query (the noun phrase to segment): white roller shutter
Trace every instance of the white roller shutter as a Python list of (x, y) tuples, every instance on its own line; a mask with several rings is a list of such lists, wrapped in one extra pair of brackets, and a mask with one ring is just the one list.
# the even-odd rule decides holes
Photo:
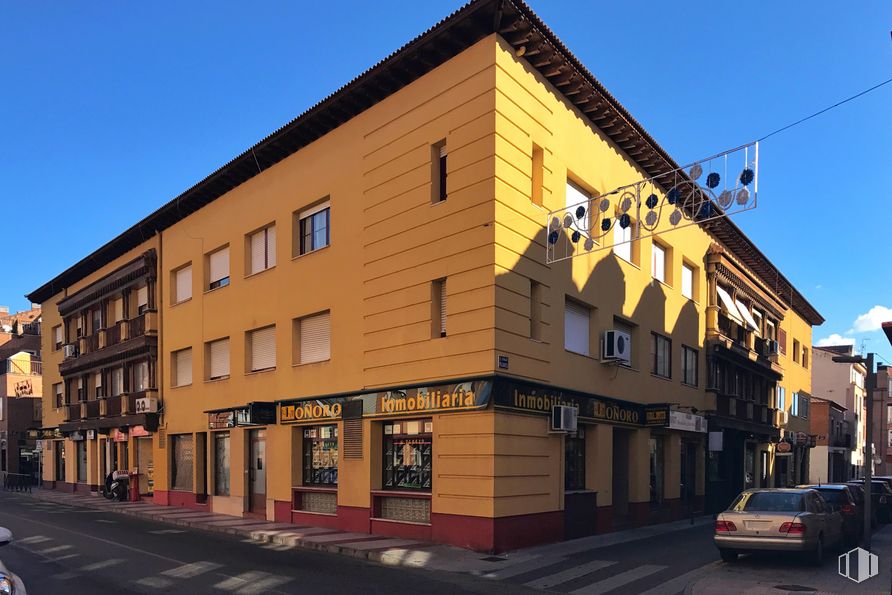
[(323, 361), (330, 359), (330, 311), (321, 314), (305, 318), (300, 320), (300, 363), (307, 363)]
[(63, 342), (62, 326), (58, 326), (53, 329), (54, 339), (54, 344), (62, 344)]
[(689, 299), (693, 299), (693, 269), (684, 263), (682, 267), (681, 284), (681, 292), (683, 296)]
[(219, 379), (230, 375), (230, 367), (229, 338), (210, 342), (208, 351), (209, 357), (209, 379)]
[(665, 251), (662, 247), (655, 243), (652, 246), (652, 276), (656, 279), (662, 282), (665, 282), (665, 260), (666, 258)]
[(175, 302), (178, 303), (191, 298), (192, 296), (192, 266), (190, 265), (177, 270), (175, 276)]
[(112, 391), (111, 396), (115, 396), (119, 395), (123, 392), (123, 388), (124, 372), (123, 367), (117, 367), (112, 370)]
[(174, 386), (184, 386), (192, 384), (192, 349), (188, 348), (175, 352), (175, 382)]
[(575, 302), (567, 301), (565, 305), (565, 349), (577, 353), (584, 355), (590, 355), (589, 320), (589, 310)]
[(265, 268), (270, 268), (276, 265), (276, 229), (274, 225), (269, 227), (265, 230), (266, 234), (266, 264)]
[(631, 262), (631, 250), (632, 228), (631, 223), (627, 228), (622, 228), (618, 221), (614, 221), (614, 245), (613, 250), (615, 254), (626, 261)]
[(137, 309), (143, 306), (146, 306), (148, 301), (148, 291), (147, 286), (143, 286), (138, 288), (137, 293)]
[(264, 270), (266, 268), (265, 264), (266, 242), (266, 230), (262, 230), (250, 236), (250, 250), (251, 258), (249, 274), (254, 274)]
[(123, 320), (123, 307), (124, 303), (122, 297), (119, 297), (114, 300), (113, 305), (113, 310), (114, 322), (116, 323)]
[(276, 364), (275, 327), (272, 326), (250, 332), (251, 364), (251, 371), (256, 371), (274, 368)]
[(227, 247), (214, 252), (209, 257), (209, 284), (212, 284), (230, 276), (229, 257), (229, 248)]

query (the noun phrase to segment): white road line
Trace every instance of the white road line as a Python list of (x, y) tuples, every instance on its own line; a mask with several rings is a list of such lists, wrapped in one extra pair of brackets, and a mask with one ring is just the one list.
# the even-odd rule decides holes
[(721, 561), (715, 561), (690, 571), (664, 582), (658, 586), (639, 594), (640, 595), (674, 595), (685, 590), (690, 583), (707, 574), (721, 565)]
[(630, 583), (665, 569), (667, 566), (657, 565), (643, 565), (638, 567), (611, 577), (591, 584), (571, 592), (574, 595), (599, 595), (626, 585)]
[(66, 550), (70, 549), (74, 546), (68, 545), (61, 545), (33, 552), (39, 555), (45, 556), (49, 554)]
[(214, 585), (214, 588), (220, 590), (233, 592), (250, 584), (253, 582), (261, 580), (270, 576), (269, 573), (258, 571), (249, 571), (226, 579)]
[(178, 578), (191, 578), (218, 569), (223, 565), (207, 561), (200, 561), (194, 563), (182, 565), (176, 568), (164, 571), (161, 574), (166, 576)]
[(162, 535), (169, 534), (179, 534), (187, 532), (185, 530), (167, 529), (163, 530), (157, 530), (149, 531), (150, 534)]
[(54, 558), (48, 558), (41, 561), (43, 563), (55, 563), (64, 560), (73, 558), (78, 556), (81, 554), (70, 554)]
[(105, 519), (96, 519), (96, 522), (100, 523), (113, 524), (117, 524), (117, 521)]
[(134, 583), (144, 586), (153, 588), (162, 589), (168, 588), (174, 584), (172, 580), (160, 577), (147, 577), (134, 581)]
[(16, 540), (16, 543), (21, 544), (35, 544), (42, 543), (47, 541), (51, 541), (51, 538), (42, 535), (38, 535)]
[(253, 595), (263, 593), (282, 585), (293, 580), (293, 578), (273, 575), (267, 578), (252, 582), (243, 588), (238, 590), (236, 594), (243, 595)]
[(543, 557), (545, 558), (533, 559), (525, 562), (521, 562), (517, 564), (504, 569), (485, 574), (483, 578), (492, 578), (501, 580), (557, 564), (565, 560), (563, 557), (551, 558)]
[(594, 560), (551, 575), (545, 576), (525, 583), (526, 586), (538, 589), (547, 589), (560, 584), (567, 582), (612, 565), (616, 563), (612, 561)]
[(118, 559), (112, 558), (106, 560), (86, 565), (80, 568), (80, 571), (85, 572), (91, 572), (119, 564), (123, 563), (125, 561), (122, 559)]

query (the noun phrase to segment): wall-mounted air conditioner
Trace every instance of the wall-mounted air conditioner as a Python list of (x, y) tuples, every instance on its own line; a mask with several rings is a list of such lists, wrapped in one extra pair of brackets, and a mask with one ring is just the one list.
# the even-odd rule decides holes
[(68, 344), (63, 346), (64, 357), (68, 358), (71, 357), (75, 357), (78, 355), (77, 350), (77, 346), (74, 344)]
[(578, 408), (569, 406), (555, 406), (552, 408), (551, 423), (551, 431), (556, 432), (577, 432)]
[(629, 334), (618, 330), (609, 330), (602, 333), (601, 360), (607, 362), (619, 361), (625, 363), (630, 363), (631, 357), (631, 339)]

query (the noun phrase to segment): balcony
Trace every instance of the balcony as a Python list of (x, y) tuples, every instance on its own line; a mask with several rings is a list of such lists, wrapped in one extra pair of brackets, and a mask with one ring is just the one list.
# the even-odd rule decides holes
[(146, 390), (92, 400), (65, 406), (64, 413), (64, 423), (59, 427), (64, 431), (75, 431), (87, 429), (94, 429), (113, 428), (137, 425), (142, 425), (151, 431), (157, 430), (158, 418), (158, 413), (137, 413), (137, 401), (142, 398), (159, 396), (157, 389), (151, 388)]
[(111, 366), (123, 360), (145, 353), (155, 353), (157, 348), (157, 312), (149, 311), (131, 319), (119, 322), (88, 337), (83, 337), (76, 343), (64, 346), (65, 357), (59, 368), (62, 375), (67, 376), (81, 372), (89, 372), (97, 368)]
[(34, 359), (29, 360), (24, 358), (23, 360), (10, 358), (0, 362), (0, 375), (4, 374), (23, 375), (42, 375), (42, 362)]

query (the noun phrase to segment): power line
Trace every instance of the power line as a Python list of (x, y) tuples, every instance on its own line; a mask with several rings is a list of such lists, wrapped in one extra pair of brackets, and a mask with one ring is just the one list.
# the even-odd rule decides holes
[(813, 118), (862, 96), (875, 90), (887, 84), (892, 83), (892, 78), (890, 78), (876, 85), (812, 114), (797, 121), (782, 127), (756, 140), (756, 142), (760, 142), (770, 137), (802, 123)]

